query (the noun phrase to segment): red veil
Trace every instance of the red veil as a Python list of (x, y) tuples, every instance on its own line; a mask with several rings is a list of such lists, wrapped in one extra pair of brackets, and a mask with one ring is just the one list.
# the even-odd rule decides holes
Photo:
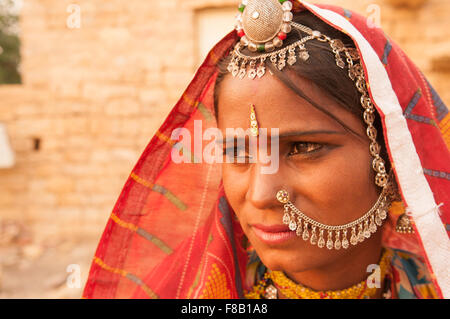
[[(245, 279), (247, 260), (244, 234), (224, 194), (221, 184), (221, 164), (204, 162), (201, 149), (194, 149), (194, 138), (201, 137), (207, 128), (216, 127), (213, 102), (213, 94), (218, 61), (227, 54), (238, 38), (234, 30), (218, 43), (211, 51), (182, 96), (144, 151), (131, 173), (114, 207), (95, 254), (83, 298), (243, 298), (243, 289), (249, 289)], [(348, 10), (331, 6), (316, 6), (301, 2), (302, 6), (329, 24), (349, 35), (354, 41), (361, 55), (371, 96), (382, 119), (385, 141), (403, 201), (391, 209), (390, 216), (382, 231), (385, 245), (414, 252), (424, 258), (432, 275), (433, 282), (440, 297), (450, 298), (450, 246), (449, 242), (450, 192), (450, 113), (423, 75), (396, 44), (386, 37), (381, 29), (369, 27), (365, 18)], [(396, 220), (405, 208), (414, 222), (415, 235), (399, 235), (392, 230)], [(187, 128), (191, 134), (191, 139), (178, 139), (171, 133), (178, 128)], [(191, 162), (176, 164), (171, 157), (172, 152), (182, 153)], [(194, 128), (194, 120), (201, 121), (202, 129)], [(210, 142), (203, 140), (203, 147)]]

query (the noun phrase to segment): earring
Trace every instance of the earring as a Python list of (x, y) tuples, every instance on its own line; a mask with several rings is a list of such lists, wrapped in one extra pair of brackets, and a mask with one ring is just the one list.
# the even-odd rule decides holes
[(399, 216), (399, 217), (396, 224), (396, 232), (403, 234), (412, 234), (414, 233), (414, 229), (412, 226), (412, 224), (407, 214), (405, 213), (404, 213)]
[[(397, 220), (395, 229), (397, 233), (404, 234), (412, 234), (414, 233), (414, 229), (412, 226), (412, 222), (407, 213), (404, 213), (399, 216)], [(403, 201), (402, 200), (402, 198), (399, 192), (398, 187), (394, 181), (394, 179), (391, 184), (391, 188), (390, 195), (393, 202)]]

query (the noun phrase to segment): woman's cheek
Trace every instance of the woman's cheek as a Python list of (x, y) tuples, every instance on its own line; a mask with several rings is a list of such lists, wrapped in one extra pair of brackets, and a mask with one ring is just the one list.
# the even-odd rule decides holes
[(370, 169), (370, 160), (367, 156), (364, 147), (342, 147), (319, 160), (311, 161), (299, 161), (293, 168), (291, 165), (291, 174), (286, 175), (290, 177), (287, 183), (293, 185), (293, 190), (296, 194), (296, 205), (306, 210), (311, 212), (311, 217), (316, 218), (325, 223), (338, 224), (343, 221), (347, 221), (355, 213), (360, 214), (360, 209), (355, 209), (355, 203), (360, 203), (363, 205), (366, 198), (374, 186), (367, 182)]
[[(244, 205), (245, 201), (246, 187), (245, 178), (243, 174), (236, 170), (228, 164), (224, 164), (222, 168), (222, 178), (225, 194), (230, 205), (233, 210), (240, 221), (244, 218), (240, 213), (242, 211), (241, 207)], [(235, 181), (239, 181), (238, 183)]]

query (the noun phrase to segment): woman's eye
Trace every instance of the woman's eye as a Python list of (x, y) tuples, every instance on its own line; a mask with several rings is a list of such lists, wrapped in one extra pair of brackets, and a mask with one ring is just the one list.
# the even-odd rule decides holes
[(239, 159), (246, 159), (250, 157), (247, 153), (245, 148), (232, 147), (230, 148), (224, 149), (224, 154), (226, 157)]
[(309, 142), (296, 142), (292, 144), (291, 149), (289, 153), (289, 155), (305, 154), (307, 155), (315, 152), (318, 151), (323, 148), (323, 145), (321, 144)]

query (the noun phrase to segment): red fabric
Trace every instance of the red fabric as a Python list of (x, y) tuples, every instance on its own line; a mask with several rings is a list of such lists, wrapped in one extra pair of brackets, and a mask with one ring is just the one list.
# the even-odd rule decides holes
[[(324, 5), (318, 7), (331, 10), (345, 16), (358, 30), (370, 44), (377, 53), (380, 59), (384, 64), (392, 86), (407, 119), (407, 124), (427, 180), (435, 198), (436, 203), (443, 204), (440, 210), (440, 217), (449, 235), (450, 228), (450, 209), (449, 205), (450, 199), (450, 133), (449, 126), (450, 116), (448, 110), (423, 74), (406, 55), (401, 48), (384, 34), (381, 29), (368, 27), (367, 18), (336, 6)], [(395, 232), (396, 217), (400, 214), (391, 214), (387, 224), (383, 231), (383, 239), (386, 246), (403, 249), (424, 257), (431, 274), (433, 272), (419, 235), (403, 235)], [(384, 124), (385, 116), (375, 103), (376, 108), (382, 119), (384, 131), (386, 137), (386, 128)], [(392, 159), (390, 146), (385, 140), (390, 159)], [(434, 280), (437, 291), (441, 294), (439, 286)], [(401, 196), (403, 187), (398, 182)], [(368, 86), (370, 93), (370, 82)]]
[[(216, 126), (213, 103), (213, 92), (218, 60), (228, 52), (238, 38), (233, 30), (213, 48), (184, 93), (156, 134), (151, 140), (133, 169), (117, 201), (97, 249), (84, 292), (83, 298), (242, 298), (244, 288), (247, 259), (242, 230), (226, 200), (221, 184), (221, 164), (193, 163), (175, 164), (171, 159), (171, 152), (181, 145), (171, 138), (172, 130), (182, 127), (189, 129), (193, 140), (194, 134), (194, 120), (202, 120), (202, 130)], [(405, 111), (419, 88), (422, 96), (411, 112), (430, 119), (436, 124), (426, 124), (408, 117), (408, 124), (423, 167), (431, 171), (449, 172), (450, 155), (445, 141), (446, 133), (441, 131), (439, 124), (449, 120), (437, 97), (419, 71), (397, 46), (378, 29), (368, 29), (365, 18), (342, 8), (326, 6), (327, 8), (347, 17), (372, 45), (382, 60), (386, 61), (386, 67), (394, 89)], [(383, 228), (385, 241), (390, 247), (407, 249), (426, 257), (418, 237), (413, 235), (400, 236), (391, 231), (398, 216), (398, 212), (391, 214), (387, 226)], [(435, 196), (437, 203), (444, 203), (441, 217), (444, 224), (449, 225), (449, 179), (427, 175), (427, 180)], [(201, 158), (201, 150), (195, 154), (193, 142), (181, 141), (190, 148), (195, 158)], [(185, 147), (183, 154), (190, 156)]]

